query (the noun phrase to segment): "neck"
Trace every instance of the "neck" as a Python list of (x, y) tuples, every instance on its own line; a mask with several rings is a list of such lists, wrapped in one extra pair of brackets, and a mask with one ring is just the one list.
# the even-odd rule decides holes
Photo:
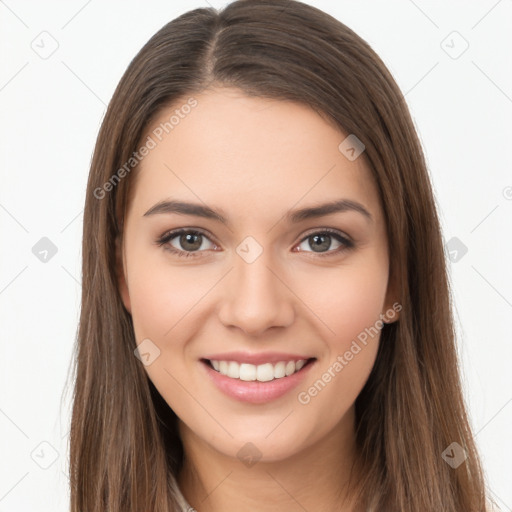
[(353, 407), (328, 435), (317, 443), (297, 452), (283, 460), (270, 460), (264, 457), (249, 467), (239, 460), (219, 452), (210, 444), (199, 438), (180, 421), (180, 433), (184, 448), (184, 465), (178, 477), (179, 486), (187, 501), (199, 512), (218, 512), (235, 509), (239, 512), (247, 512), (257, 510), (264, 512), (315, 510), (330, 512), (352, 512), (354, 508), (347, 490), (355, 455), (354, 412)]

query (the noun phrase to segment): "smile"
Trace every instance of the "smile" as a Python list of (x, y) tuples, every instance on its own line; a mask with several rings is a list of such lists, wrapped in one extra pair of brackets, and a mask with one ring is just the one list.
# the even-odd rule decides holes
[(264, 354), (254, 355), (229, 353), (201, 359), (202, 367), (214, 386), (226, 396), (234, 400), (256, 404), (263, 404), (286, 396), (301, 383), (317, 360), (315, 357), (310, 358), (288, 354)]
[(308, 362), (304, 358), (297, 361), (280, 361), (275, 364), (267, 363), (256, 365), (248, 363), (239, 363), (235, 361), (217, 360), (210, 360), (209, 362), (213, 368), (221, 374), (233, 379), (238, 379), (244, 381), (253, 381), (266, 382), (287, 377), (299, 371)]

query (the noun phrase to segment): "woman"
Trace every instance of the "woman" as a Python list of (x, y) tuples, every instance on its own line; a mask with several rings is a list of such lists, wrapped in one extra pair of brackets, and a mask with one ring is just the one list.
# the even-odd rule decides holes
[(82, 306), (76, 358), (76, 380), (71, 435), (72, 511), (271, 511), (275, 510), (376, 511), (485, 511), (488, 497), (461, 390), (441, 232), (426, 165), (410, 115), (397, 85), (378, 56), (349, 28), (321, 11), (296, 1), (240, 1), (231, 3), (221, 11), (197, 9), (178, 17), (155, 34), (130, 64), (114, 93), (99, 134), (90, 171), (84, 217)]

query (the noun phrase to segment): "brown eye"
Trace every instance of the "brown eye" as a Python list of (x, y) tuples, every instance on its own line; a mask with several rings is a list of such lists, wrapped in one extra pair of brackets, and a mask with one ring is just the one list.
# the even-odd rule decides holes
[(216, 247), (203, 232), (192, 230), (181, 229), (166, 233), (157, 241), (158, 245), (163, 246), (168, 250), (180, 256), (195, 256), (197, 255), (192, 253), (200, 253), (208, 249), (214, 248)]
[[(299, 251), (316, 253), (320, 255), (325, 255), (336, 254), (344, 250), (350, 249), (354, 246), (353, 242), (339, 233), (330, 230), (313, 233), (304, 238), (299, 246)], [(333, 247), (333, 243), (336, 245)]]

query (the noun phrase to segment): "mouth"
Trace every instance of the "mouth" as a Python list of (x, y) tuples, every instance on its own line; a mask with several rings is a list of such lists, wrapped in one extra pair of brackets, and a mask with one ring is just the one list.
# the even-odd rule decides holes
[(279, 355), (273, 354), (268, 357), (263, 355), (251, 357), (245, 356), (235, 356), (232, 354), (201, 359), (200, 363), (211, 383), (225, 396), (236, 401), (251, 404), (262, 404), (269, 403), (281, 397), (290, 399), (291, 391), (299, 385), (306, 377), (317, 360), (315, 357), (308, 358), (303, 356)]
[(247, 382), (255, 381), (262, 382), (268, 382), (288, 377), (298, 372), (303, 368), (313, 362), (315, 358), (293, 360), (293, 359), (280, 361), (276, 363), (267, 362), (262, 364), (240, 363), (236, 361), (229, 360), (207, 359), (201, 360), (215, 371), (229, 378)]

